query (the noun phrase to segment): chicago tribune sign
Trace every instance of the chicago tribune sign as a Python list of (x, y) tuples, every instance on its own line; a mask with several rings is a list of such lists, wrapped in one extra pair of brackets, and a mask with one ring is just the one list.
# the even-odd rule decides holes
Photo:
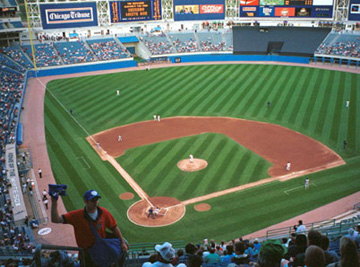
[(43, 28), (46, 29), (71, 28), (86, 27), (93, 27), (98, 25), (97, 11), (95, 2), (87, 2), (85, 3), (72, 3), (50, 4), (40, 4), (40, 10)]
[(60, 13), (52, 12), (48, 14), (50, 20), (65, 20), (65, 21), (70, 19), (85, 18), (91, 18), (91, 13), (87, 12), (85, 13), (79, 12), (75, 12), (71, 11), (68, 13)]

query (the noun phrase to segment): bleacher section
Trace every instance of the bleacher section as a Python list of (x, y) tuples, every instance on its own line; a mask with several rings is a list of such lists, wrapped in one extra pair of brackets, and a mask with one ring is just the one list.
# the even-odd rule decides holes
[(3, 66), (7, 66), (7, 67), (12, 69), (20, 73), (23, 73), (27, 70), (24, 67), (16, 63), (5, 55), (1, 53), (0, 54), (0, 64)]
[(327, 55), (332, 55), (345, 57), (349, 57), (360, 58), (360, 34), (349, 34), (345, 33), (341, 34), (337, 33), (330, 33), (326, 39), (322, 43), (316, 51), (316, 54)]
[(84, 42), (80, 41), (75, 41), (77, 42), (60, 42), (54, 43), (54, 47), (56, 48), (59, 53), (65, 64), (73, 64), (91, 62), (97, 61), (93, 53), (89, 50)]
[(87, 40), (87, 42), (96, 55), (99, 60), (113, 60), (130, 57), (129, 53), (125, 49), (121, 48), (120, 44), (116, 43), (115, 39), (110, 38), (112, 39), (105, 39)]
[(152, 55), (156, 55), (169, 54), (173, 53), (176, 51), (172, 48), (172, 44), (169, 41), (165, 34), (161, 35), (149, 35), (151, 36), (144, 35), (140, 37), (141, 41), (144, 42), (145, 46), (148, 48)]
[[(52, 44), (35, 44), (34, 47), (35, 55), (35, 59), (37, 67), (44, 67), (60, 65), (62, 64), (61, 60), (57, 54)], [(32, 53), (31, 46), (29, 45), (25, 45), (24, 47), (23, 45), (23, 51), (30, 57), (28, 58), (32, 58)]]
[(174, 46), (175, 46), (176, 52), (181, 53), (192, 52), (196, 52), (200, 51), (198, 43), (195, 38), (195, 37), (194, 33), (169, 33), (168, 35), (170, 38)]
[(2, 47), (1, 49), (0, 47), (0, 52), (11, 58), (13, 60), (18, 63), (24, 67), (28, 69), (32, 69), (33, 67), (32, 63), (29, 60), (21, 50), (20, 47)]
[(222, 32), (198, 32), (195, 34), (197, 34), (200, 44), (200, 49), (205, 52), (212, 51), (223, 51), (227, 50), (226, 44), (221, 33)]

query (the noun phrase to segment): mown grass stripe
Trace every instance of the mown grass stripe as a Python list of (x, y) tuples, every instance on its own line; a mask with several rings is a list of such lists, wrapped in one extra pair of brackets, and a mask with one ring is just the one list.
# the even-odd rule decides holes
[(304, 84), (310, 72), (308, 69), (301, 71), (301, 68), (296, 67), (293, 70), (291, 77), (288, 81), (283, 88), (279, 88), (275, 98), (274, 97), (273, 103), (270, 108), (273, 113), (271, 117), (277, 122), (282, 123), (286, 122), (291, 123), (289, 118), (293, 118), (294, 114), (293, 114), (296, 109), (298, 99)]

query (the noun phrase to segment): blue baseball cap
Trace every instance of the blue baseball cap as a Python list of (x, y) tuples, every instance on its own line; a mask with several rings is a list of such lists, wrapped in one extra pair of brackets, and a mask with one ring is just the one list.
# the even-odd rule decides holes
[(88, 201), (89, 200), (90, 200), (96, 197), (101, 198), (101, 197), (96, 190), (89, 190), (85, 192), (84, 195), (84, 200)]

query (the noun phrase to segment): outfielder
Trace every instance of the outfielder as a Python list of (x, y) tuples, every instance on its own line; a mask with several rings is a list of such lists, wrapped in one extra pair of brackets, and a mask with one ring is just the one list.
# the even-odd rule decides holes
[(305, 189), (308, 189), (309, 187), (310, 179), (307, 177), (305, 180)]

